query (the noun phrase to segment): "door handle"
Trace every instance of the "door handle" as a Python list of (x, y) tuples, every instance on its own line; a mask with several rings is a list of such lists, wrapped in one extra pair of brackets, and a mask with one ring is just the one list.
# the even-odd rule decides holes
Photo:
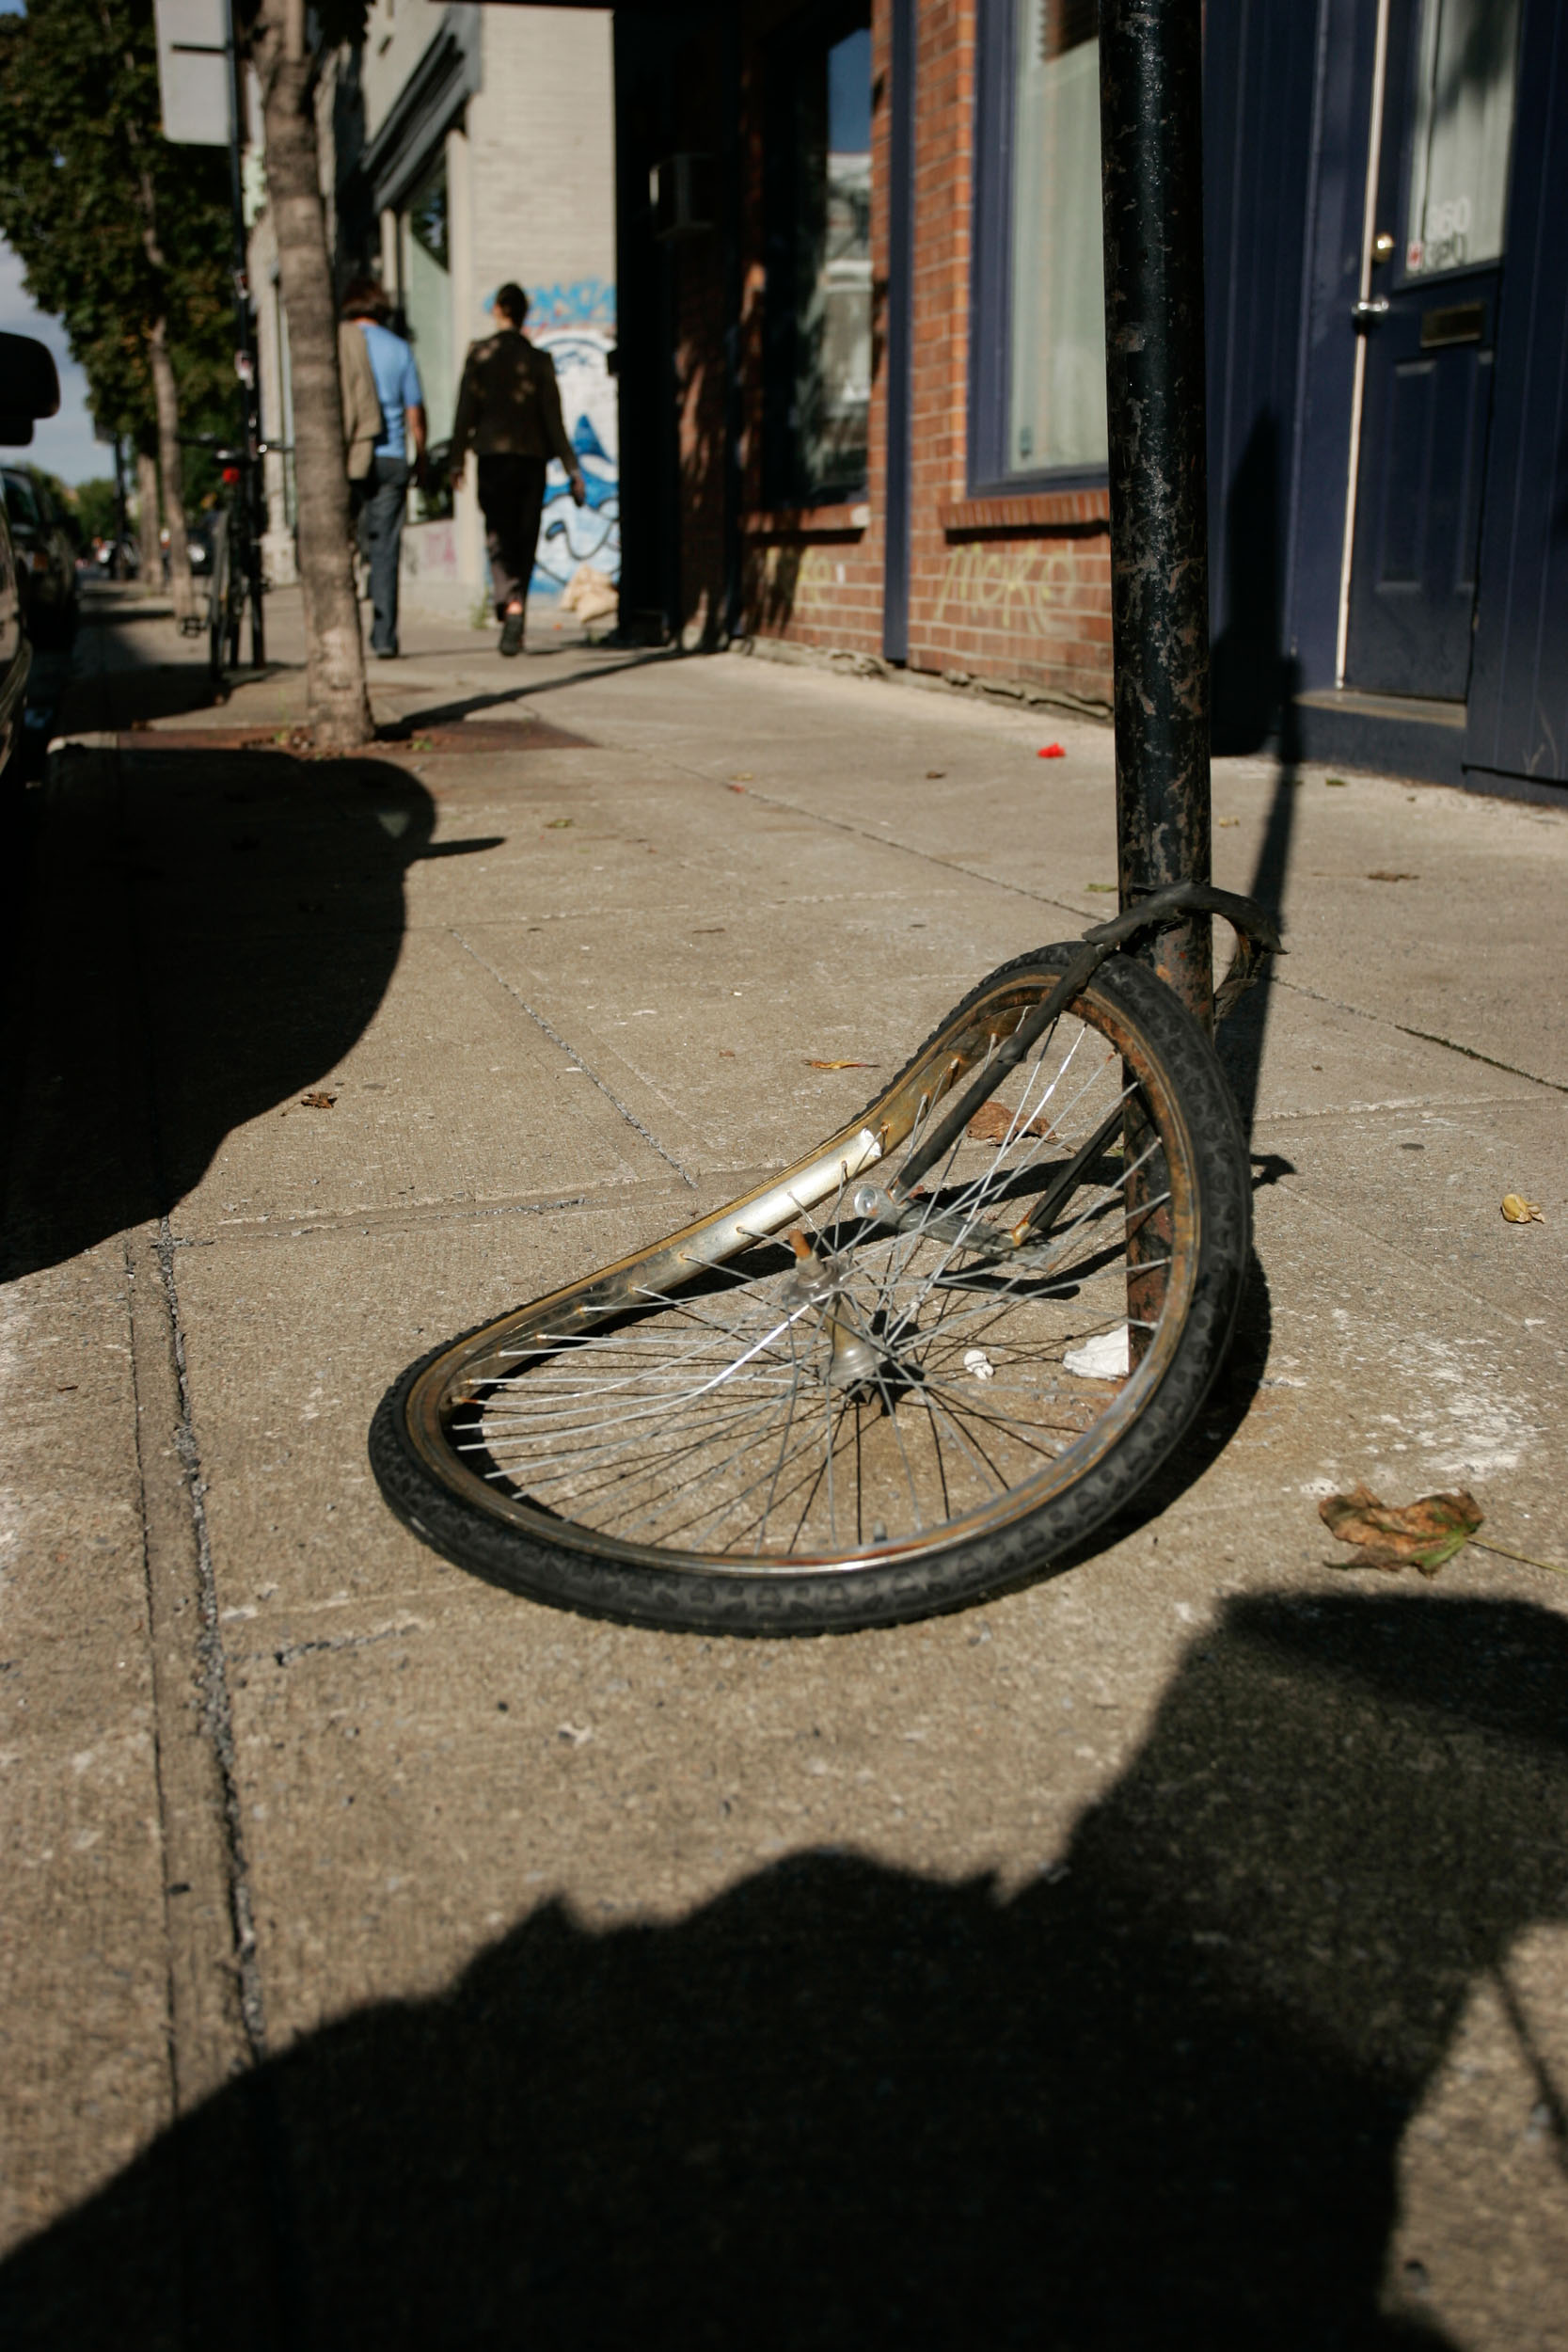
[(1351, 318), (1357, 332), (1365, 332), (1387, 315), (1390, 306), (1387, 298), (1375, 297), (1357, 301), (1352, 306)]

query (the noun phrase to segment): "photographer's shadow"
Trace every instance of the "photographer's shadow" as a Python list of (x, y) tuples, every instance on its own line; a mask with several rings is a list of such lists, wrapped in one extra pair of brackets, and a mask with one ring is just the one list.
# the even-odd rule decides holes
[(0, 2311), (14, 2350), (155, 2343), (794, 2346), (1030, 2344), (1069, 2352), (1147, 2352), (1153, 2344), (1300, 2352), (1446, 2344), (1384, 2278), (1402, 2137), (1437, 2071), (1471, 1987), (1533, 1923), (1564, 1915), (1568, 1627), (1528, 1604), (1346, 1596), (1237, 1601), (1186, 1656), (1138, 1756), (1076, 1832), (1066, 1864), (1008, 1900), (989, 1882), (938, 1883), (849, 1856), (811, 1854), (758, 1873), (675, 1925), (592, 1930), (552, 1903), (482, 1953), (444, 1995), (351, 2013), (220, 2095), (0, 2271)]

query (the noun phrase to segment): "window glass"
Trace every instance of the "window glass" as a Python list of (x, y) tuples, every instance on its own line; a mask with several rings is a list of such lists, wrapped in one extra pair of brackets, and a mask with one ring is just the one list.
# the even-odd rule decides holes
[(808, 35), (791, 51), (788, 109), (774, 117), (773, 199), (770, 283), (783, 297), (772, 318), (774, 410), (773, 453), (774, 495), (788, 503), (851, 497), (865, 486), (871, 379), (871, 40), (863, 10), (838, 11), (826, 30)]
[(444, 153), (411, 195), (402, 219), (402, 294), (409, 340), (415, 350), (426, 406), (429, 442), (434, 446), (450, 439), (455, 406), (452, 303), (450, 261), (447, 168)]
[(4, 477), (5, 502), (10, 522), (23, 528), (37, 529), (40, 520), (33, 484), (24, 474), (8, 472)]
[(1107, 457), (1097, 19), (1096, 0), (1016, 0), (1009, 383), (1006, 468), (1012, 473), (1102, 465)]
[(1514, 108), (1520, 0), (1421, 0), (1405, 252), (1406, 274), (1425, 276), (1496, 261), (1503, 253), (1508, 168)]

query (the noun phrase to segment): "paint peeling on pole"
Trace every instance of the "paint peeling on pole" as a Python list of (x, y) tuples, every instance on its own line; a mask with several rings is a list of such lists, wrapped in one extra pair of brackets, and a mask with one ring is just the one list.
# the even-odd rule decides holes
[[(1123, 909), (1168, 883), (1211, 879), (1210, 729), (1201, 124), (1202, 0), (1099, 0), (1119, 889)], [(1159, 935), (1146, 952), (1200, 1021), (1212, 1025), (1211, 925), (1202, 918)]]

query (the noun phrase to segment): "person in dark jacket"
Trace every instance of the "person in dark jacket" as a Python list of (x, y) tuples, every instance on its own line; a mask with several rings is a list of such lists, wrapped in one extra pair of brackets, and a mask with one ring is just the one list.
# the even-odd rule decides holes
[(526, 627), (526, 603), (541, 521), (547, 460), (558, 457), (567, 472), (575, 503), (583, 505), (587, 493), (581, 469), (564, 428), (553, 360), (532, 345), (522, 331), (530, 303), (521, 286), (508, 282), (493, 297), (498, 331), (470, 347), (465, 364), (451, 444), (451, 462), (454, 489), (461, 484), (468, 448), (476, 452), (479, 499), (484, 518), (496, 611), (503, 625), (499, 651), (510, 658), (521, 651)]

